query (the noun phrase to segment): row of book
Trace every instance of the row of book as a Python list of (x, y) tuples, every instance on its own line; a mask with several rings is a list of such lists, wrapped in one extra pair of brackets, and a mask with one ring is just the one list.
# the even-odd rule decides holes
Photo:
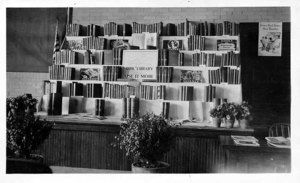
[(162, 22), (149, 24), (143, 24), (135, 22), (133, 22), (132, 25), (132, 33), (140, 33), (145, 32), (154, 33), (158, 33), (158, 35), (162, 35), (163, 29), (163, 24)]
[(62, 91), (62, 83), (61, 81), (53, 82), (51, 82), (46, 80), (44, 81), (43, 90), (43, 94), (46, 95), (53, 93), (61, 93)]
[(103, 117), (105, 112), (105, 100), (103, 99), (96, 99), (95, 102), (95, 114), (96, 116), (100, 116)]
[(194, 87), (192, 86), (180, 86), (179, 93), (179, 100), (182, 101), (192, 101), (193, 99), (193, 93)]
[(180, 81), (181, 82), (193, 82), (200, 83), (204, 82), (203, 76), (202, 75), (202, 71), (192, 70), (181, 70)]
[(140, 103), (139, 98), (123, 98), (122, 101), (123, 101), (122, 105), (123, 109), (123, 113), (122, 117), (125, 119), (137, 117), (139, 116), (139, 107), (140, 109), (139, 101)]
[(177, 50), (160, 49), (158, 53), (158, 66), (184, 66), (184, 53), (180, 52)]
[(213, 99), (216, 98), (216, 86), (208, 85), (209, 86), (205, 86), (205, 102), (213, 102)]
[(104, 97), (120, 99), (118, 98), (124, 98), (128, 97), (133, 96), (144, 99), (149, 100), (165, 99), (166, 95), (166, 86), (162, 85), (158, 86), (146, 85), (133, 86), (125, 85), (113, 84), (109, 83), (105, 83), (104, 86)]
[[(220, 23), (209, 23), (206, 21), (203, 22), (199, 21), (190, 21), (186, 19), (186, 21), (181, 23), (177, 24), (176, 31), (176, 35), (179, 36), (195, 35), (208, 36), (216, 36), (229, 35), (234, 36), (239, 34), (239, 24), (234, 22), (225, 21)], [(175, 31), (176, 30), (169, 30), (171, 29), (175, 29), (175, 25), (174, 24), (168, 25), (167, 23), (167, 32), (172, 34), (173, 36)]]
[(215, 53), (204, 53), (206, 52), (194, 53), (192, 56), (192, 64), (193, 66), (197, 66), (202, 65), (210, 67), (232, 66), (237, 66), (237, 68), (240, 64), (239, 53), (236, 53), (232, 51), (225, 53), (220, 54), (222, 55), (218, 55)]
[(122, 67), (118, 66), (103, 66), (103, 81), (117, 81), (117, 79), (122, 77)]
[(89, 50), (91, 49), (102, 50), (106, 49), (107, 41), (107, 39), (106, 38), (94, 37), (86, 37), (82, 39), (82, 46), (81, 50)]
[(212, 70), (208, 70), (208, 82), (212, 84), (228, 83), (229, 84), (239, 84), (241, 83), (240, 78), (240, 70), (238, 69), (233, 69), (229, 67), (221, 67), (220, 69)]
[(187, 20), (178, 24), (168, 23), (166, 26), (165, 31), (163, 31), (163, 22), (148, 24), (134, 22), (131, 24), (125, 23), (121, 24), (114, 22), (109, 22), (104, 24), (103, 26), (99, 25), (91, 24), (84, 26), (77, 24), (72, 24), (66, 25), (66, 36), (102, 36), (107, 35), (130, 36), (134, 33), (140, 33), (144, 32), (157, 33), (162, 36), (184, 36), (191, 35), (212, 36), (216, 36), (229, 35), (233, 36), (239, 34), (239, 24), (234, 22), (225, 21), (220, 23), (215, 23), (204, 21), (191, 21)]
[(205, 50), (205, 37), (197, 35), (192, 35), (188, 37), (188, 50)]
[(62, 65), (51, 65), (53, 66), (49, 66), (49, 78), (55, 80), (71, 80), (75, 79), (75, 68), (67, 67), (66, 67)]
[(170, 83), (172, 82), (173, 76), (173, 67), (157, 67), (157, 82)]

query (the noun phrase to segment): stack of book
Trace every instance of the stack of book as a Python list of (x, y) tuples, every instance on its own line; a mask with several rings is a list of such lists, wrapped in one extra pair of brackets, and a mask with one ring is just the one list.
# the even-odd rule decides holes
[(66, 25), (66, 36), (79, 36), (81, 35), (82, 27), (81, 25), (77, 24), (68, 24), (70, 25)]
[(265, 137), (265, 138), (267, 141), (267, 143), (274, 147), (283, 148), (290, 148), (291, 143), (290, 140), (289, 136), (288, 138), (287, 138), (279, 136), (280, 137)]
[(93, 24), (91, 24), (87, 26), (87, 36), (95, 36), (93, 37), (99, 36), (103, 36), (101, 33), (101, 26)]
[(110, 22), (105, 24), (104, 25), (104, 35), (108, 35), (109, 36), (113, 35), (117, 35), (117, 24), (114, 22)]
[(113, 48), (113, 65), (122, 65), (122, 59), (123, 49), (121, 48)]
[(204, 50), (205, 48), (205, 37), (204, 37), (197, 35), (192, 35), (188, 37), (188, 50)]
[(103, 50), (107, 48), (106, 45), (107, 47), (107, 40), (106, 38), (92, 37), (86, 37), (88, 38), (83, 38), (82, 41), (82, 49), (85, 50), (95, 49), (98, 50)]
[(157, 67), (157, 82), (170, 83), (172, 82), (173, 76), (173, 67)]
[(216, 99), (216, 86), (208, 85), (210, 86), (205, 86), (205, 102), (212, 102), (215, 97)]
[(158, 33), (158, 35), (162, 35), (163, 25), (163, 23), (162, 22), (150, 24), (142, 24), (135, 22), (133, 22), (132, 25), (132, 32), (135, 33), (149, 32), (150, 33)]
[(166, 120), (167, 119), (169, 118), (170, 103), (171, 102), (163, 102), (162, 105), (163, 105), (162, 110), (162, 114)]
[(118, 81), (116, 80), (122, 76), (122, 68), (119, 66), (103, 66), (103, 81)]
[(247, 146), (260, 146), (258, 140), (259, 139), (254, 138), (256, 137), (250, 136), (239, 136), (231, 135), (232, 140), (233, 140), (236, 145)]
[(223, 53), (222, 52), (221, 62), (222, 64), (220, 65), (227, 66), (237, 66), (237, 68), (240, 64), (239, 54), (232, 51), (231, 52)]
[(192, 101), (193, 99), (193, 93), (194, 87), (192, 86), (180, 86), (179, 93), (179, 100), (182, 101)]
[(103, 117), (104, 115), (105, 104), (105, 100), (103, 99), (96, 99), (95, 102), (95, 115), (98, 116)]
[(127, 119), (139, 116), (139, 98), (123, 98), (123, 118)]
[(102, 98), (102, 85), (100, 84), (88, 83), (86, 86), (86, 94), (87, 98)]
[(67, 67), (66, 67), (62, 65), (51, 65), (53, 66), (49, 66), (49, 78), (55, 80), (73, 80), (75, 77), (75, 68)]

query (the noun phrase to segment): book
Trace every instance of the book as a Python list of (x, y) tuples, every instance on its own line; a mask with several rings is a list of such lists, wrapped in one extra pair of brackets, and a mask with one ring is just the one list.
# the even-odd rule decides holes
[(280, 148), (290, 148), (291, 142), (290, 143), (290, 138), (287, 138), (279, 136), (280, 137), (266, 137), (264, 138), (268, 141), (266, 142), (272, 146)]
[(231, 137), (236, 145), (247, 146), (260, 146), (259, 143), (258, 139), (257, 139), (253, 136), (243, 136), (231, 135)]
[(181, 70), (180, 81), (181, 82), (193, 82), (202, 83), (203, 81), (202, 71), (190, 70)]
[(163, 102), (162, 105), (163, 103), (162, 111), (162, 115), (163, 115), (165, 119), (169, 119), (170, 104), (170, 102)]
[(241, 141), (239, 140), (246, 141), (251, 141), (258, 142), (258, 138), (257, 140), (254, 136), (243, 136), (231, 135), (231, 138), (234, 140)]
[(166, 26), (166, 31), (165, 36), (176, 36), (176, 25), (171, 23), (168, 23)]
[(182, 40), (163, 40), (163, 49), (174, 50), (183, 50), (183, 45)]
[(99, 80), (101, 79), (100, 74), (100, 69), (98, 68), (99, 69), (87, 68), (82, 68), (84, 69), (80, 69), (80, 80)]

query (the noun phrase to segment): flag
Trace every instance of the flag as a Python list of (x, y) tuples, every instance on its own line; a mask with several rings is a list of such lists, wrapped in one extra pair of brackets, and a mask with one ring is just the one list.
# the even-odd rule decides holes
[(55, 58), (56, 52), (60, 51), (59, 37), (58, 33), (58, 29), (59, 21), (57, 16), (57, 21), (56, 25), (55, 36), (54, 46), (53, 55), (53, 62), (55, 62)]

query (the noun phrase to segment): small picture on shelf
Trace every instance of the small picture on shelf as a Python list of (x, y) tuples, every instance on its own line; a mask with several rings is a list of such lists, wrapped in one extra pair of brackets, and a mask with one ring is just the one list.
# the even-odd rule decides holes
[(119, 39), (112, 39), (109, 41), (110, 43), (109, 47), (110, 49), (117, 48), (130, 49), (129, 40)]
[(237, 49), (237, 40), (232, 40), (225, 39), (221, 40), (217, 40), (217, 50), (220, 51), (236, 51)]
[(72, 50), (85, 50), (84, 46), (83, 45), (83, 41), (81, 40), (69, 40), (71, 41), (67, 41), (68, 48)]
[(180, 82), (196, 82), (201, 83), (203, 82), (202, 71), (186, 70), (181, 70)]
[(80, 69), (80, 79), (83, 80), (100, 80), (100, 69), (97, 69), (87, 68), (85, 69)]
[(174, 50), (182, 50), (183, 48), (182, 40), (163, 40), (163, 49)]

